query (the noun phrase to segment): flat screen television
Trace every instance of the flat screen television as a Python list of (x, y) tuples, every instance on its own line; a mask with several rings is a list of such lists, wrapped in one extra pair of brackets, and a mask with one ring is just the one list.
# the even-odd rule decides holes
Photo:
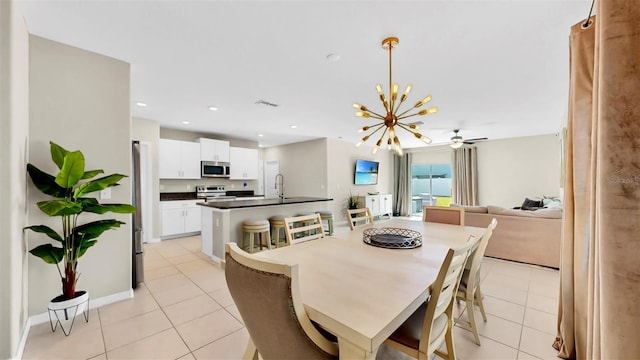
[(378, 182), (378, 175), (379, 163), (374, 161), (362, 160), (356, 160), (355, 171), (355, 179), (354, 181), (355, 185), (376, 185)]

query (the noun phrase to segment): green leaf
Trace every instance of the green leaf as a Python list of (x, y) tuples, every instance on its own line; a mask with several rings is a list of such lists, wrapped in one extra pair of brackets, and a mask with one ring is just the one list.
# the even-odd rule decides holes
[(127, 176), (119, 174), (114, 174), (84, 183), (79, 186), (76, 189), (74, 193), (74, 197), (78, 198), (93, 192), (102, 190), (108, 187), (118, 185), (117, 182)]
[(129, 213), (136, 213), (136, 208), (128, 204), (97, 204), (93, 205), (85, 206), (84, 211), (92, 213), (101, 214), (108, 212), (120, 213), (124, 214)]
[(79, 151), (72, 152), (68, 152), (64, 157), (63, 165), (60, 171), (56, 177), (55, 182), (59, 185), (65, 188), (71, 188), (77, 184), (79, 180), (83, 177), (84, 173), (85, 161), (83, 154)]
[(95, 170), (87, 171), (83, 174), (82, 178), (83, 180), (92, 178), (100, 174), (104, 173), (104, 171), (100, 169), (99, 170)]
[(36, 187), (43, 193), (51, 196), (60, 198), (66, 196), (66, 189), (58, 185), (55, 181), (55, 177), (44, 172), (40, 170), (32, 164), (27, 164), (27, 171), (33, 182)]
[(58, 264), (63, 258), (63, 248), (55, 247), (51, 244), (44, 244), (39, 246), (29, 251), (32, 254), (40, 258), (47, 263), (52, 264)]
[(83, 209), (81, 203), (72, 202), (62, 199), (58, 199), (54, 200), (38, 202), (37, 204), (41, 211), (45, 213), (50, 216), (59, 216), (72, 215), (80, 213)]
[(79, 203), (83, 206), (83, 208), (95, 205), (99, 205), (99, 203), (97, 199), (95, 198), (89, 197), (91, 198), (76, 198), (75, 201)]
[(26, 227), (23, 229), (28, 229), (38, 233), (43, 233), (50, 237), (50, 238), (55, 240), (61, 242), (63, 241), (62, 237), (55, 231), (49, 227), (44, 225), (37, 225), (33, 226)]
[(53, 162), (56, 164), (59, 169), (61, 169), (63, 165), (64, 161), (64, 158), (68, 152), (67, 150), (56, 144), (50, 141), (50, 150)]
[(98, 237), (105, 231), (111, 229), (121, 227), (119, 226), (126, 223), (113, 219), (107, 219), (105, 220), (100, 220), (81, 225), (76, 227), (75, 231), (78, 238), (83, 238), (83, 240), (89, 240), (94, 239)]
[(90, 247), (96, 244), (98, 242), (95, 240), (91, 240), (83, 239), (80, 244), (78, 250), (77, 254), (77, 258), (79, 258), (85, 254), (89, 247)]

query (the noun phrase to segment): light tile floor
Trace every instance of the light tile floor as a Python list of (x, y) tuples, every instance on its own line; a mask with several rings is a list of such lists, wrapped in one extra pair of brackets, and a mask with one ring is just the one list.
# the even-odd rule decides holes
[[(25, 359), (241, 359), (249, 336), (227, 289), (223, 271), (200, 252), (200, 236), (195, 236), (145, 245), (145, 282), (136, 289), (134, 298), (91, 310), (89, 323), (77, 320), (70, 336), (65, 337), (60, 330), (52, 334), (48, 322), (31, 328), (23, 355)], [(454, 330), (454, 342), (459, 359), (556, 359), (556, 352), (551, 346), (555, 336), (559, 277), (558, 271), (540, 267), (487, 258), (482, 266), (481, 281), (488, 321), (480, 323), (481, 346), (475, 345), (471, 332), (458, 327)], [(378, 359), (403, 359), (404, 355), (383, 346), (378, 353)], [(466, 317), (464, 304), (460, 303), (456, 308), (456, 315)], [(336, 227), (336, 231), (349, 231), (346, 227)], [(482, 320), (478, 310), (475, 318)]]

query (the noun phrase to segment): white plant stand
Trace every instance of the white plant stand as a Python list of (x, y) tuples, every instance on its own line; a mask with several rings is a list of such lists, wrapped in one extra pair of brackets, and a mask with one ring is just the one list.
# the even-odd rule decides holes
[(84, 291), (84, 294), (68, 300), (62, 301), (51, 301), (48, 306), (48, 311), (52, 332), (55, 332), (59, 323), (66, 337), (69, 335), (72, 329), (76, 316), (83, 313), (86, 323), (89, 319), (89, 295), (88, 291)]

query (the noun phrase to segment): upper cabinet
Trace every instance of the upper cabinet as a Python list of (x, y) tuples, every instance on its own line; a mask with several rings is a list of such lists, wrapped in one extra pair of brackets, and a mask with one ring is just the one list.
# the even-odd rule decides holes
[(259, 169), (259, 158), (257, 149), (230, 147), (230, 180), (253, 180), (258, 179)]
[(182, 141), (167, 139), (159, 139), (159, 179), (200, 179), (200, 143)]
[(198, 139), (200, 146), (200, 161), (226, 162), (230, 162), (230, 143), (227, 141), (203, 138)]

